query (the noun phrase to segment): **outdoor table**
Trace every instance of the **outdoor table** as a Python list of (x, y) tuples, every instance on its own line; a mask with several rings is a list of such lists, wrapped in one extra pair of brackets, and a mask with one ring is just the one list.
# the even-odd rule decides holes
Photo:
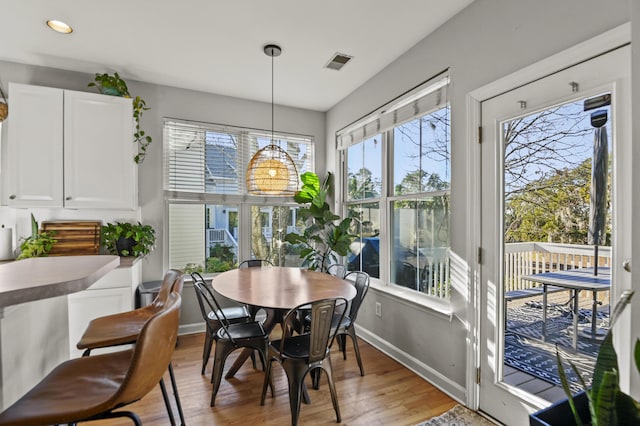
[[(212, 285), (215, 291), (232, 300), (245, 304), (263, 308), (267, 311), (267, 317), (263, 324), (265, 331), (269, 334), (278, 322), (278, 312), (286, 311), (295, 307), (321, 299), (342, 297), (349, 301), (356, 296), (355, 286), (346, 281), (329, 274), (292, 267), (253, 267), (230, 270), (215, 277), (212, 281)], [(244, 349), (225, 376), (227, 379), (233, 376), (251, 353), (252, 349)]]
[(590, 335), (594, 340), (597, 336), (596, 330), (597, 300), (597, 292), (610, 290), (611, 284), (611, 272), (610, 268), (599, 267), (597, 276), (593, 274), (593, 268), (583, 268), (527, 275), (522, 277), (523, 279), (543, 284), (543, 310), (542, 333), (542, 339), (546, 341), (547, 298), (547, 286), (561, 287), (573, 292), (573, 304), (572, 308), (573, 318), (573, 349), (577, 351), (578, 323), (578, 312), (579, 314), (578, 294), (580, 290), (584, 290), (591, 291), (593, 295), (592, 310), (592, 319)]

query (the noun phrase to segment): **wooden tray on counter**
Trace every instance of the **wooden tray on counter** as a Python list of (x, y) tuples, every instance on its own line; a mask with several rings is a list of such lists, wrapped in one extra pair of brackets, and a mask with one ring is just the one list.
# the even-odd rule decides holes
[(100, 233), (102, 221), (45, 221), (41, 223), (42, 231), (55, 231), (53, 238), (57, 240), (49, 254), (51, 256), (95, 255), (100, 254)]

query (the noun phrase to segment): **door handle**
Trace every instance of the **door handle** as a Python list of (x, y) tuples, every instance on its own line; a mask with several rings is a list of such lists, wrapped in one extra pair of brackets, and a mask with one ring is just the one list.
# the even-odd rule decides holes
[(631, 260), (629, 257), (622, 262), (623, 269), (628, 272), (631, 272)]

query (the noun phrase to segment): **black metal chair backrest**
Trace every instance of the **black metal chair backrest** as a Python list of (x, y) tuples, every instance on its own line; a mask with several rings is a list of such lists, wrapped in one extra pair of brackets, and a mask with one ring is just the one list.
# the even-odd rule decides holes
[(240, 263), (238, 267), (238, 269), (252, 267), (273, 266), (272, 262), (268, 260), (262, 259), (249, 259), (251, 260), (246, 260)]
[(369, 287), (370, 279), (369, 275), (365, 272), (361, 271), (355, 271), (348, 273), (345, 277), (345, 279), (352, 282), (356, 288), (357, 293), (354, 299), (351, 301), (351, 305), (349, 313), (349, 317), (353, 323), (355, 322), (359, 309), (368, 291)]
[(231, 323), (226, 316), (215, 296), (212, 288), (203, 281), (194, 281), (194, 286), (203, 315), (207, 318), (209, 313), (213, 313), (220, 325), (220, 326), (224, 331), (224, 336), (229, 338), (234, 344), (238, 344), (229, 332), (229, 327)]
[[(336, 305), (343, 305), (347, 303), (346, 298), (331, 298), (318, 300), (311, 303), (302, 304), (290, 310), (286, 315), (283, 322), (283, 327), (284, 331), (280, 348), (280, 358), (290, 356), (290, 355), (283, 352), (288, 346), (286, 342), (289, 339), (299, 339), (303, 336), (292, 336), (292, 331), (296, 329), (295, 323), (298, 321), (297, 313), (301, 308), (308, 309), (310, 306), (310, 323), (308, 337), (309, 344), (308, 351), (308, 362), (312, 363), (320, 361), (326, 357), (327, 351), (333, 342), (338, 329), (332, 326), (333, 317), (336, 312)], [(340, 323), (344, 317), (345, 312), (343, 311), (340, 318)]]
[(346, 265), (340, 264), (332, 264), (327, 268), (327, 272), (331, 275), (338, 277), (336, 278), (344, 279), (347, 273), (347, 269)]

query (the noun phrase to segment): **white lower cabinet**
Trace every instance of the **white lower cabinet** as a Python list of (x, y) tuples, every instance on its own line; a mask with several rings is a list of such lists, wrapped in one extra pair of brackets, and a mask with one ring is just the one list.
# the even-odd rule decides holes
[[(87, 326), (92, 319), (104, 316), (132, 310), (135, 306), (135, 292), (141, 281), (140, 263), (127, 267), (121, 267), (111, 272), (84, 291), (68, 295), (69, 341), (69, 354), (71, 359), (81, 356), (83, 352), (76, 347)], [(125, 349), (122, 346), (91, 351), (92, 354), (108, 352)]]

